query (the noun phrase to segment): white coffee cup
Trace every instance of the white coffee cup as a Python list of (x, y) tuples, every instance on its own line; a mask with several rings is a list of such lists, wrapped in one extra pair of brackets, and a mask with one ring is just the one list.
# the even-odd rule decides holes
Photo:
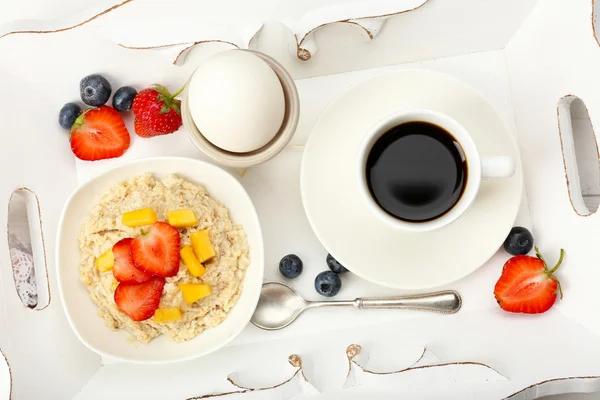
[[(473, 203), (479, 190), (482, 179), (511, 177), (515, 171), (515, 160), (509, 156), (491, 156), (481, 157), (475, 143), (466, 129), (452, 118), (439, 112), (425, 109), (412, 109), (399, 112), (389, 116), (380, 122), (367, 133), (363, 141), (359, 147), (357, 167), (358, 186), (367, 206), (377, 216), (397, 228), (418, 232), (435, 230), (450, 224), (464, 214)], [(460, 146), (465, 157), (467, 165), (467, 179), (461, 197), (446, 213), (435, 219), (422, 222), (413, 222), (400, 219), (383, 210), (372, 196), (368, 186), (366, 165), (369, 154), (374, 144), (380, 137), (391, 129), (404, 123), (416, 121), (425, 122), (436, 125), (448, 132)]]

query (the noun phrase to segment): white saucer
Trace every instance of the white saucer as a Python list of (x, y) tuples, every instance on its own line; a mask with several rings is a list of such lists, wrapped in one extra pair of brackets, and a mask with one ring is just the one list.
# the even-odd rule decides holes
[[(423, 70), (404, 70), (381, 74), (345, 92), (328, 107), (314, 127), (305, 148), (301, 169), (301, 191), (306, 214), (315, 233), (324, 246), (331, 254), (356, 275), (380, 285), (403, 289), (426, 289), (441, 286), (463, 278), (484, 264), (500, 247), (513, 225), (520, 207), (523, 184), (522, 169), (517, 145), (512, 133), (485, 98), (468, 85), (450, 76)], [(490, 155), (510, 155), (517, 161), (517, 170), (512, 178), (484, 181), (473, 205), (460, 219), (441, 229), (432, 232), (414, 233), (400, 230), (385, 223), (367, 208), (357, 188), (356, 167), (358, 147), (363, 137), (378, 121), (395, 112), (412, 108), (424, 108), (446, 113), (464, 126), (471, 134), (482, 156)]]

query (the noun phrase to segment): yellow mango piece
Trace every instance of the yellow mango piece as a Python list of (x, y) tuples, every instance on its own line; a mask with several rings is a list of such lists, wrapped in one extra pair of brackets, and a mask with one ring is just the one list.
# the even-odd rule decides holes
[(157, 217), (155, 211), (151, 208), (144, 208), (141, 209), (125, 213), (122, 216), (122, 221), (123, 225), (130, 227), (136, 227), (148, 225), (151, 225), (157, 222)]
[(215, 256), (215, 252), (211, 244), (208, 231), (206, 229), (201, 231), (193, 232), (190, 236), (193, 250), (195, 254), (201, 263), (206, 261)]
[(119, 284), (119, 283), (120, 282), (116, 281), (112, 283), (112, 287), (111, 287), (113, 292), (114, 292)]
[(182, 311), (176, 307), (172, 307), (174, 308), (157, 309), (153, 317), (154, 321), (158, 323), (165, 322), (180, 320), (182, 317)]
[(168, 223), (172, 226), (176, 228), (184, 228), (193, 226), (197, 225), (198, 221), (195, 214), (193, 210), (187, 209), (183, 209), (177, 210), (168, 211), (167, 214)]
[(208, 284), (202, 283), (200, 284), (180, 284), (179, 287), (182, 292), (185, 301), (190, 304), (195, 302), (202, 298), (206, 297), (212, 294), (212, 289)]
[(206, 270), (194, 253), (191, 246), (185, 246), (180, 250), (180, 255), (182, 260), (187, 267), (191, 275), (195, 277), (199, 277), (205, 274)]
[(110, 249), (104, 253), (96, 259), (95, 264), (97, 268), (100, 272), (107, 272), (113, 269), (114, 265), (114, 258), (113, 254), (112, 249)]

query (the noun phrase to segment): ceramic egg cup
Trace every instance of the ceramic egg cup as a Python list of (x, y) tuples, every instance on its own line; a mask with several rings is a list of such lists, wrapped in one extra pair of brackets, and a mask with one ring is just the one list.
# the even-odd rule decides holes
[(252, 152), (238, 153), (225, 150), (211, 143), (200, 131), (194, 122), (189, 109), (188, 92), (186, 88), (182, 98), (182, 113), (183, 125), (193, 143), (202, 151), (217, 163), (228, 167), (245, 168), (265, 162), (274, 157), (284, 149), (291, 139), (297, 127), (300, 111), (300, 104), (296, 86), (292, 78), (282, 65), (269, 56), (262, 53), (250, 50), (235, 50), (251, 52), (266, 62), (273, 70), (279, 79), (283, 89), (285, 101), (285, 112), (282, 124), (279, 130), (272, 140), (264, 146)]

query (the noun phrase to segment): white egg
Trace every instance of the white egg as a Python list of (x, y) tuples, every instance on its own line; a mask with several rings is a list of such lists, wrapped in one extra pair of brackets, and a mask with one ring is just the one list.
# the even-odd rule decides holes
[(277, 76), (271, 67), (263, 60), (251, 52), (236, 50), (232, 50), (216, 54), (198, 67), (190, 80), (188, 88), (188, 101), (190, 113), (199, 130), (206, 139), (218, 147), (228, 151), (243, 153), (259, 149), (271, 141), (278, 132), (283, 122), (285, 110), (285, 99), (283, 89)]

